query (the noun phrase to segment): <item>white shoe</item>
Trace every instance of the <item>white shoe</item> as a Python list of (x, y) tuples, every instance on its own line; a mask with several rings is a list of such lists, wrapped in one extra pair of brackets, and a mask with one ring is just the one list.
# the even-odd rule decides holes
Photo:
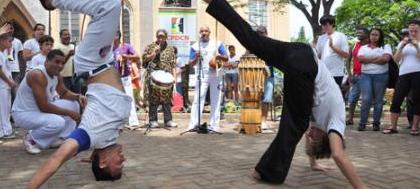
[(14, 132), (12, 132), (12, 133), (8, 135), (5, 135), (1, 138), (6, 139), (12, 139), (16, 138), (16, 136)]
[(57, 140), (50, 144), (50, 148), (57, 148), (61, 146), (64, 142), (65, 140), (61, 138), (57, 139)]
[(28, 134), (26, 134), (23, 138), (23, 143), (27, 152), (30, 154), (39, 154), (41, 151), (37, 146), (36, 144), (32, 144), (32, 142)]
[(178, 126), (175, 122), (171, 121), (167, 121), (169, 122), (165, 123), (165, 127), (176, 128)]
[(153, 121), (149, 122), (149, 127), (151, 128), (155, 128), (159, 127), (159, 125), (157, 121)]

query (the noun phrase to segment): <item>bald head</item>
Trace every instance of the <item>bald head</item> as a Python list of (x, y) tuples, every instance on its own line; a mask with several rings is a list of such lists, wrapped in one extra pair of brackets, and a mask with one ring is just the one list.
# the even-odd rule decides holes
[(210, 29), (209, 27), (205, 25), (206, 26), (201, 26), (200, 29), (199, 34), (200, 32), (200, 40), (203, 42), (208, 42), (210, 38)]

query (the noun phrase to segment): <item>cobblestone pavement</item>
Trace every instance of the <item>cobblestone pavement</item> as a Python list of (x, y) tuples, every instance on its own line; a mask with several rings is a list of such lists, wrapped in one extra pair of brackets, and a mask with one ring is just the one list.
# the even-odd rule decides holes
[[(174, 114), (175, 121), (179, 123), (180, 127), (171, 131), (165, 130), (154, 130), (146, 136), (140, 131), (125, 131), (120, 138), (127, 159), (122, 179), (114, 182), (96, 182), (90, 170), (90, 165), (79, 161), (82, 157), (89, 157), (89, 152), (84, 152), (64, 165), (43, 187), (49, 189), (72, 188), (82, 188), (86, 189), (101, 188), (123, 189), (148, 188), (259, 188), (352, 188), (337, 169), (326, 173), (310, 171), (305, 153), (303, 142), (299, 144), (286, 182), (281, 185), (269, 185), (255, 181), (249, 177), (254, 166), (270, 143), (275, 135), (271, 134), (245, 135), (239, 134), (234, 130), (238, 121), (238, 114), (226, 115), (226, 119), (221, 122), (223, 135), (204, 135), (189, 133), (183, 136), (178, 134), (186, 129), (190, 114)], [(370, 188), (400, 188), (404, 189), (415, 188), (420, 188), (420, 136), (415, 137), (408, 134), (405, 118), (400, 118), (400, 133), (388, 136), (372, 131), (368, 126), (368, 131), (358, 132), (356, 126), (348, 127), (346, 133), (346, 139), (347, 151), (359, 174)], [(24, 131), (18, 128), (19, 138), (5, 141), (0, 146), (0, 188), (4, 189), (19, 188), (24, 188), (33, 173), (40, 165), (54, 150), (45, 150), (39, 155), (30, 155), (25, 152), (22, 146), (21, 137)], [(328, 165), (334, 165), (333, 160), (322, 160), (321, 162)], [(146, 115), (142, 114), (138, 116), (143, 124)], [(271, 122), (272, 127), (277, 127), (278, 123)], [(384, 121), (389, 120), (389, 115), (385, 115)], [(203, 120), (207, 120), (208, 115), (205, 115)], [(389, 124), (385, 122), (384, 127)]]

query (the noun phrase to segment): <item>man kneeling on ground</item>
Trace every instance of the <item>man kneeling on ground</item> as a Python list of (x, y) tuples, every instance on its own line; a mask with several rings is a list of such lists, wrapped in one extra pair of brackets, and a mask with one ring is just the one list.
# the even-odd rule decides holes
[(84, 107), (86, 103), (86, 98), (80, 94), (76, 94), (68, 90), (64, 85), (62, 77), (59, 74), (63, 68), (65, 63), (65, 56), (63, 52), (59, 50), (53, 50), (48, 53), (45, 65), (39, 66), (28, 72), (22, 82), (18, 89), (16, 98), (12, 108), (12, 115), (17, 126), (28, 129), (28, 133), (23, 138), (23, 143), (28, 153), (33, 154), (41, 153), (41, 149), (46, 149), (52, 147), (57, 147), (62, 144), (67, 136), (75, 129), (76, 125), (80, 120), (80, 106)]

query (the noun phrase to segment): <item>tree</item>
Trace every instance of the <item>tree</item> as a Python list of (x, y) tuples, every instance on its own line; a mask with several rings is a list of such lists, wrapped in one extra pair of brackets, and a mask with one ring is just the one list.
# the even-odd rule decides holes
[(291, 41), (294, 42), (309, 43), (309, 39), (307, 38), (306, 37), (305, 31), (303, 26), (301, 26), (299, 31), (298, 36), (297, 38), (292, 38)]
[[(319, 18), (323, 16), (324, 15), (330, 15), (331, 9), (333, 4), (335, 0), (307, 0), (303, 2), (304, 1), (298, 0), (271, 0), (272, 3), (276, 6), (276, 10), (280, 10), (286, 6), (287, 4), (291, 4), (303, 13), (310, 24), (313, 31), (313, 37), (314, 39), (322, 33), (322, 29), (319, 23)], [(318, 14), (320, 13), (321, 6), (323, 10), (322, 15)]]
[[(320, 16), (325, 15), (329, 15), (333, 4), (335, 0), (305, 0), (305, 2), (302, 2), (302, 0), (266, 0), (269, 2), (273, 4), (275, 8), (275, 11), (282, 12), (284, 7), (285, 7), (289, 4), (293, 5), (295, 7), (303, 13), (310, 24), (313, 31), (313, 37), (314, 39), (319, 35), (322, 33), (322, 29), (319, 23), (319, 19), (320, 17), (319, 13), (321, 6), (323, 9), (323, 14)], [(238, 0), (228, 0), (230, 3), (237, 7), (242, 7), (246, 5), (246, 3), (239, 3), (242, 1)]]
[(402, 28), (406, 28), (409, 21), (420, 16), (420, 2), (417, 0), (344, 0), (342, 5), (336, 11), (337, 26), (341, 29), (339, 30), (350, 36), (353, 34), (357, 26), (363, 26), (369, 28), (377, 27), (383, 30), (386, 38), (386, 42), (393, 45), (399, 42), (399, 34)]

